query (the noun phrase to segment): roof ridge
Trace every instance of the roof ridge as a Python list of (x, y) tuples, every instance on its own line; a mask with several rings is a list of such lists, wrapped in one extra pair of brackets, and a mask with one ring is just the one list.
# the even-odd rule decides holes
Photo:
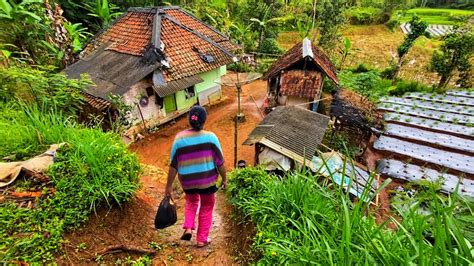
[(186, 30), (190, 32), (209, 43), (219, 49), (234, 60), (236, 59), (236, 55), (235, 55), (223, 47), (219, 44), (215, 42), (210, 38), (203, 34), (188, 27), (184, 25), (179, 21), (173, 17), (167, 14), (166, 14), (162, 17), (169, 20), (173, 23)]
[(178, 8), (178, 10), (182, 12), (196, 20), (204, 25), (208, 28), (216, 33), (222, 37), (226, 40), (230, 40), (230, 38), (219, 31), (215, 28), (209, 25), (203, 21), (199, 19), (194, 15), (186, 10), (181, 8)]
[(155, 12), (159, 9), (166, 10), (171, 10), (176, 9), (178, 10), (182, 8), (178, 6), (154, 6), (152, 7), (130, 7), (123, 13), (132, 12), (138, 12), (153, 13), (157, 13)]
[(192, 18), (198, 22), (206, 26), (206, 27), (226, 40), (230, 40), (230, 38), (212, 26), (208, 24), (196, 17), (196, 16), (185, 9), (179, 6), (158, 6), (154, 7), (131, 7), (127, 9), (127, 12), (142, 12), (146, 13), (150, 12), (153, 13), (157, 13), (157, 10), (161, 9), (164, 10), (177, 10)]

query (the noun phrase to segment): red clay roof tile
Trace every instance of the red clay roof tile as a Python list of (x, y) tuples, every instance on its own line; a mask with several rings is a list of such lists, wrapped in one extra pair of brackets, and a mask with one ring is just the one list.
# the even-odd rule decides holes
[[(165, 47), (164, 52), (170, 63), (170, 68), (164, 70), (165, 80), (170, 81), (191, 76), (214, 69), (227, 64), (232, 63), (232, 59), (231, 51), (235, 51), (238, 47), (227, 39), (228, 38), (211, 27), (200, 21), (193, 16), (178, 8), (163, 8), (166, 14), (162, 16), (161, 23), (161, 39)], [(83, 53), (87, 56), (97, 47), (103, 44), (111, 43), (107, 50), (137, 56), (143, 56), (145, 50), (150, 43), (152, 35), (154, 18), (156, 13), (156, 9), (130, 10), (122, 16), (108, 29), (97, 37), (92, 44), (88, 45)], [(210, 55), (214, 58), (214, 62), (210, 63), (204, 62), (193, 48), (196, 47), (201, 54)]]

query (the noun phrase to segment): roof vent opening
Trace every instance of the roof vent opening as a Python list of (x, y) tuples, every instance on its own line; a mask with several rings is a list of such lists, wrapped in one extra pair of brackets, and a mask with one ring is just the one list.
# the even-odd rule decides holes
[(203, 53), (197, 48), (193, 46), (192, 50), (198, 54), (198, 55), (201, 59), (202, 60), (207, 63), (214, 63), (215, 61), (215, 59), (213, 55)]

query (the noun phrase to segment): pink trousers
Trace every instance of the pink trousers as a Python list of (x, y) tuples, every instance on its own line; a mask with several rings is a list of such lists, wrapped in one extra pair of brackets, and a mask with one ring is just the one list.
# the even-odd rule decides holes
[(186, 202), (185, 205), (185, 215), (183, 229), (190, 229), (194, 230), (196, 228), (195, 223), (196, 214), (199, 207), (199, 209), (197, 235), (196, 237), (198, 242), (207, 242), (209, 234), (212, 224), (213, 210), (215, 202), (215, 194), (213, 193), (211, 194), (187, 194), (185, 197)]

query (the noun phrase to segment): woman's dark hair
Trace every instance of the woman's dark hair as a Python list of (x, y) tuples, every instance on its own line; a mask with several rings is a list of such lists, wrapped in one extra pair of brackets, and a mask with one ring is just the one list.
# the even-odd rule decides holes
[(188, 114), (188, 120), (191, 127), (196, 130), (202, 130), (207, 118), (207, 114), (206, 110), (202, 107), (198, 105), (192, 107)]

